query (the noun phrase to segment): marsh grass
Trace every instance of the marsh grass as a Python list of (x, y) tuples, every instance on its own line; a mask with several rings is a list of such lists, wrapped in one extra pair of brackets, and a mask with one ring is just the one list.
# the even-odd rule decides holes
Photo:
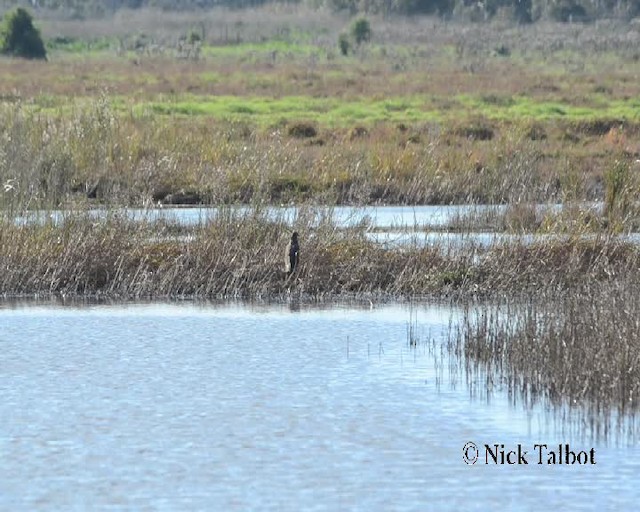
[(545, 205), (538, 205), (533, 203), (518, 202), (506, 205), (484, 206), (480, 208), (471, 206), (468, 211), (458, 213), (452, 217), (446, 225), (440, 228), (450, 232), (501, 232), (521, 234), (537, 232), (542, 224), (542, 220), (545, 216)]
[(541, 292), (572, 290), (584, 283), (613, 282), (620, 280), (636, 279), (639, 260), (637, 248), (632, 243), (621, 240), (615, 236), (605, 234), (591, 236), (573, 235), (536, 239), (529, 243), (524, 242), (495, 244), (482, 255), (479, 266), (486, 279), (484, 285), (489, 286), (495, 291), (500, 290), (504, 293)]
[[(214, 297), (251, 296), (277, 296), (292, 290), (302, 294), (321, 295), (336, 293), (394, 292), (405, 287), (397, 279), (400, 274), (419, 270), (399, 254), (389, 254), (369, 242), (356, 230), (340, 231), (328, 220), (311, 213), (301, 213), (295, 225), (303, 241), (301, 267), (290, 279), (285, 279), (283, 264), (284, 247), (292, 229), (281, 219), (274, 219), (258, 208), (241, 213), (231, 209), (220, 209), (217, 215), (189, 231), (187, 236), (177, 237), (171, 225), (129, 219), (115, 212), (109, 212), (102, 218), (79, 213), (68, 214), (58, 223), (17, 224), (10, 218), (4, 218), (0, 227), (0, 262), (4, 271), (0, 277), (0, 290), (4, 295), (42, 294), (83, 295), (104, 295), (118, 297), (171, 296)], [(435, 252), (421, 251), (421, 263), (433, 260), (443, 264)]]
[(92, 198), (107, 204), (144, 206), (153, 201), (174, 203), (180, 197), (207, 204), (268, 201), (275, 204), (313, 199), (331, 204), (431, 204), (548, 201), (559, 195), (562, 173), (543, 158), (537, 143), (507, 130), (490, 141), (478, 141), (438, 129), (438, 125), (418, 125), (411, 130), (384, 123), (367, 129), (360, 124), (342, 129), (330, 129), (312, 124), (285, 121), (268, 129), (237, 121), (218, 121), (208, 118), (172, 118), (121, 111), (116, 102), (104, 97), (54, 112), (38, 110), (19, 103), (0, 106), (0, 184), (11, 184), (11, 194), (3, 193), (0, 200), (7, 208), (9, 202), (29, 203), (32, 207), (54, 207)]
[(483, 205), (479, 207), (470, 206), (468, 210), (460, 212), (451, 218), (447, 224), (429, 228), (433, 230), (456, 232), (489, 232), (519, 234), (544, 235), (586, 236), (598, 234), (632, 234), (637, 232), (640, 227), (640, 211), (634, 197), (638, 186), (635, 182), (637, 177), (629, 173), (629, 166), (624, 164), (624, 169), (612, 185), (608, 181), (614, 179), (608, 176), (605, 190), (607, 198), (606, 202), (567, 201), (560, 203), (537, 204), (529, 202), (514, 202), (502, 205)]
[[(222, 208), (193, 227), (182, 227), (169, 221), (152, 221), (145, 218), (132, 219), (118, 209), (96, 212), (69, 211), (60, 218), (41, 216), (39, 221), (17, 221), (18, 217), (3, 215), (0, 227), (0, 266), (5, 269), (0, 277), (0, 293), (7, 295), (104, 295), (116, 297), (173, 296), (206, 297), (272, 297), (290, 293), (318, 297), (372, 295), (407, 297), (431, 295), (453, 297), (497, 296), (514, 293), (570, 290), (589, 282), (613, 282), (635, 278), (639, 265), (638, 248), (611, 235), (560, 237), (498, 243), (485, 247), (469, 242), (461, 248), (442, 242), (424, 246), (417, 241), (401, 246), (385, 246), (368, 239), (369, 228), (365, 222), (340, 229), (327, 209), (301, 208), (295, 220), (276, 215), (259, 205), (246, 209)], [(289, 279), (285, 279), (283, 260), (284, 248), (293, 229), (301, 234), (301, 266)]]
[(636, 291), (637, 283), (635, 275), (633, 280), (612, 283), (588, 282), (568, 293), (532, 297), (512, 296), (497, 303), (473, 306), (467, 310), (460, 325), (452, 330), (450, 348), (459, 355), (464, 355), (469, 377), (476, 378), (479, 373), (507, 389), (510, 395), (529, 405), (540, 402), (564, 406), (579, 407), (591, 415), (616, 410), (622, 413), (637, 412), (640, 387), (639, 354), (640, 327), (637, 321), (640, 303)]
[(605, 193), (604, 206), (604, 215), (609, 229), (617, 232), (635, 230), (640, 222), (640, 210), (636, 200), (640, 186), (640, 180), (637, 171), (629, 161), (621, 160), (615, 160), (604, 172)]

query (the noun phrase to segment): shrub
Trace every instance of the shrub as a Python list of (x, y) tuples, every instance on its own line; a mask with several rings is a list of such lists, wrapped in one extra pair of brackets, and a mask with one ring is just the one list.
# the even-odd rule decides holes
[(473, 140), (484, 141), (492, 140), (494, 137), (494, 129), (489, 125), (481, 121), (477, 122), (473, 122), (470, 124), (465, 126), (461, 126), (454, 130), (454, 133), (462, 137)]
[(193, 29), (191, 30), (190, 30), (187, 36), (187, 41), (190, 45), (191, 44), (201, 43), (203, 39), (202, 34), (198, 31), (194, 29)]
[(357, 125), (359, 126), (355, 126), (349, 130), (349, 140), (353, 140), (366, 137), (369, 135), (369, 131), (363, 126)]
[(290, 136), (297, 138), (309, 138), (317, 136), (317, 131), (315, 127), (311, 124), (306, 122), (299, 122), (289, 127), (288, 132)]
[(46, 52), (44, 44), (39, 31), (33, 24), (33, 19), (29, 12), (22, 8), (17, 8), (6, 15), (2, 30), (2, 35), (0, 39), (0, 52), (4, 54), (30, 59), (41, 59), (46, 60)]
[(580, 4), (577, 0), (560, 0), (552, 6), (550, 13), (551, 18), (556, 21), (565, 22), (577, 21), (582, 22), (589, 21), (589, 16), (587, 11), (584, 6)]
[(372, 34), (372, 30), (369, 21), (365, 18), (357, 18), (353, 23), (351, 27), (351, 34), (357, 45), (370, 41)]
[(351, 44), (350, 43), (348, 36), (343, 33), (339, 35), (338, 44), (341, 54), (345, 56), (349, 54)]

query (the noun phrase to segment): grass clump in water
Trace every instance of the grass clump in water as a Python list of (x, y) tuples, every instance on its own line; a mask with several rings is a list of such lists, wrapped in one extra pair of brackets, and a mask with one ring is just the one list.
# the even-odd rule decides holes
[(640, 303), (636, 292), (637, 280), (623, 283), (589, 283), (569, 293), (524, 299), (513, 297), (501, 301), (499, 305), (488, 304), (468, 309), (460, 327), (452, 333), (451, 346), (459, 355), (464, 355), (471, 375), (481, 371), (493, 381), (503, 384), (513, 394), (529, 404), (539, 401), (568, 406), (580, 405), (587, 411), (611, 411), (630, 412), (637, 411), (640, 388), (640, 327), (636, 319), (640, 313)]

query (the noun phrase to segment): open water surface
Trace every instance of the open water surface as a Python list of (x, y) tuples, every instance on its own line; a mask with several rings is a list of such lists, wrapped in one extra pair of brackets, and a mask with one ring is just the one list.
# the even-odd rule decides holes
[[(478, 392), (477, 385), (467, 380), (462, 364), (451, 359), (442, 345), (460, 313), (449, 307), (433, 305), (347, 305), (322, 308), (292, 303), (275, 305), (180, 303), (71, 305), (0, 302), (0, 510), (455, 510), (635, 510), (640, 497), (638, 443), (633, 433), (605, 437), (593, 435), (588, 425), (572, 423), (543, 407), (525, 408), (504, 391)], [(596, 465), (559, 465), (539, 464), (534, 443), (567, 444), (577, 452), (594, 450)], [(528, 451), (528, 464), (486, 464), (484, 443)], [(463, 446), (474, 441), (480, 450), (480, 460), (471, 466), (463, 462)], [(419, 342), (410, 347), (408, 329)]]

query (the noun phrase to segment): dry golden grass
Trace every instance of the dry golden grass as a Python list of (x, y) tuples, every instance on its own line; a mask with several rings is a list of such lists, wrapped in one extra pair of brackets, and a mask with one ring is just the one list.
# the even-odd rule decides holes
[(54, 53), (48, 62), (23, 61), (15, 59), (0, 59), (0, 96), (17, 95), (23, 99), (46, 95), (75, 96), (98, 96), (107, 90), (110, 94), (150, 99), (159, 94), (227, 95), (294, 96), (330, 97), (345, 99), (361, 97), (395, 97), (421, 95), (443, 98), (465, 95), (508, 101), (513, 97), (524, 96), (537, 101), (556, 101), (577, 106), (589, 106), (596, 103), (599, 87), (604, 88), (607, 100), (623, 100), (640, 95), (640, 86), (635, 79), (638, 66), (622, 67), (602, 77), (600, 69), (580, 74), (560, 73), (529, 65), (520, 61), (505, 61), (491, 58), (480, 70), (471, 72), (456, 65), (455, 60), (430, 65), (429, 69), (422, 68), (419, 57), (411, 57), (412, 65), (397, 71), (395, 56), (373, 55), (363, 60), (326, 57), (332, 50), (319, 50), (320, 57), (311, 57), (305, 54), (289, 55), (284, 51), (270, 51), (266, 45), (265, 50), (256, 52), (250, 49), (226, 56), (204, 57), (197, 61), (175, 59), (174, 51), (167, 51), (165, 55), (130, 54), (119, 56), (113, 51), (86, 56), (71, 54)]

